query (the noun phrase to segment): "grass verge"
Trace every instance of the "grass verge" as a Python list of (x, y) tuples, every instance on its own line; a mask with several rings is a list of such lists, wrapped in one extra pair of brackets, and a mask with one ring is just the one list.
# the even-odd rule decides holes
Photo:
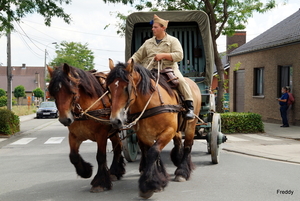
[[(15, 115), (20, 116), (28, 115), (31, 114), (36, 113), (37, 109), (37, 107), (36, 106), (18, 105), (20, 106), (15, 105), (17, 106), (12, 106), (12, 111), (13, 111)], [(4, 109), (8, 108), (6, 106), (4, 107), (0, 107), (0, 108)]]

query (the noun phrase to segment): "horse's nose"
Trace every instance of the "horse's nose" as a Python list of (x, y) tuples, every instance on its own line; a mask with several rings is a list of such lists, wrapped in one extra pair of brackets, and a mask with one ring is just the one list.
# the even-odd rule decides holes
[(121, 129), (123, 125), (122, 121), (118, 118), (113, 118), (115, 119), (110, 119), (110, 123), (111, 123), (113, 128), (117, 129)]
[(73, 119), (69, 118), (59, 118), (60, 124), (61, 122), (64, 126), (68, 126), (72, 124), (73, 123)]

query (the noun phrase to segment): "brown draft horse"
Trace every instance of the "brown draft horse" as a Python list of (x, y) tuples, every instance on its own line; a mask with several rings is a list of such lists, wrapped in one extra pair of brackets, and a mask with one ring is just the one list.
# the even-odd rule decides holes
[[(80, 112), (85, 110), (93, 104), (95, 105), (89, 110), (94, 111), (110, 107), (110, 101), (107, 95), (100, 101), (96, 102), (104, 93), (104, 87), (98, 82), (100, 82), (92, 73), (64, 64), (63, 66), (54, 70), (48, 66), (48, 70), (51, 78), (48, 88), (51, 96), (53, 96), (59, 111), (59, 120), (63, 125), (68, 127), (69, 133), (69, 140), (70, 152), (69, 156), (71, 163), (75, 166), (77, 174), (83, 178), (89, 178), (92, 174), (92, 165), (83, 160), (79, 153), (79, 148), (82, 142), (89, 139), (93, 141), (97, 142), (97, 154), (96, 158), (98, 163), (98, 171), (91, 183), (92, 187), (90, 191), (93, 192), (100, 192), (107, 189), (108, 190), (112, 188), (112, 179), (120, 179), (125, 172), (125, 165), (123, 157), (121, 154), (122, 148), (118, 133), (109, 137), (112, 142), (114, 155), (110, 169), (108, 170), (106, 159), (106, 152), (107, 140), (109, 136), (109, 132), (112, 128), (110, 124), (106, 124), (87, 117), (84, 115), (79, 118)], [(106, 118), (107, 120), (110, 114), (106, 114)]]
[[(139, 180), (139, 195), (144, 198), (148, 198), (152, 196), (154, 192), (160, 191), (167, 186), (168, 180), (168, 175), (164, 167), (160, 157), (160, 153), (165, 146), (173, 139), (174, 147), (171, 152), (171, 160), (177, 168), (175, 172), (175, 181), (184, 181), (188, 180), (194, 167), (191, 158), (191, 153), (197, 119), (188, 121), (184, 130), (185, 138), (183, 145), (182, 140), (181, 132), (179, 132), (178, 112), (167, 112), (145, 118), (141, 118), (133, 128), (137, 133), (139, 145), (142, 153), (140, 164), (140, 168), (141, 176)], [(110, 120), (115, 128), (121, 129), (126, 121), (127, 115), (142, 112), (147, 102), (150, 98), (151, 94), (153, 94), (146, 111), (149, 109), (161, 106), (163, 101), (165, 105), (178, 105), (179, 103), (174, 92), (167, 86), (162, 87), (160, 84), (156, 90), (155, 86), (156, 84), (150, 71), (142, 66), (131, 64), (118, 63), (115, 67), (111, 59), (110, 66), (111, 70), (106, 81), (107, 86), (110, 91), (112, 104)], [(197, 85), (191, 80), (186, 78), (193, 92), (194, 102), (195, 114), (199, 114), (201, 103), (201, 93)]]

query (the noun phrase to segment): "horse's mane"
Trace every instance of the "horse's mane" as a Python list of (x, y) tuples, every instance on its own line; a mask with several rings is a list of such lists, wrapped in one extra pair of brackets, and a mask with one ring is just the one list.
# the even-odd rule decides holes
[(61, 85), (65, 87), (71, 92), (72, 92), (72, 87), (78, 86), (82, 88), (84, 92), (90, 96), (91, 97), (100, 97), (104, 92), (99, 82), (94, 75), (90, 72), (85, 71), (75, 67), (69, 66), (70, 72), (69, 71), (69, 76), (65, 73), (62, 66), (59, 67), (53, 71), (53, 74), (50, 82), (48, 88), (50, 95), (54, 96), (59, 90)]
[[(151, 79), (154, 80), (156, 79), (150, 71), (141, 65), (137, 64), (134, 65), (134, 70), (140, 74), (141, 78), (141, 80), (137, 87), (137, 88), (141, 94), (145, 95), (151, 92), (155, 91), (155, 87), (151, 83)], [(108, 76), (106, 80), (107, 85), (109, 85), (117, 78), (119, 78), (125, 81), (125, 82), (129, 82), (128, 78), (129, 74), (129, 72), (125, 70), (127, 66), (126, 64), (122, 63), (119, 62), (111, 71)], [(174, 94), (167, 82), (160, 78), (159, 83), (170, 95)]]

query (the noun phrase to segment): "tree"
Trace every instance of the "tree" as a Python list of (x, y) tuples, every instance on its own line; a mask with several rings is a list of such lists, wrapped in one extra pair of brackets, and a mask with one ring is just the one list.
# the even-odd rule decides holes
[(13, 92), (15, 97), (16, 97), (18, 101), (18, 106), (19, 104), (19, 98), (21, 97), (25, 97), (26, 96), (25, 91), (25, 87), (21, 85), (17, 86), (14, 90), (14, 92)]
[(8, 98), (8, 102), (7, 107), (10, 111), (12, 102), (11, 92), (10, 92), (12, 88), (11, 83), (12, 75), (11, 77), (10, 46), (10, 34), (14, 29), (14, 22), (20, 22), (22, 18), (29, 14), (36, 13), (41, 14), (44, 18), (44, 22), (46, 26), (50, 26), (52, 17), (63, 18), (64, 21), (69, 24), (71, 20), (70, 15), (65, 13), (63, 8), (58, 6), (64, 4), (70, 4), (72, 0), (46, 0), (48, 1), (42, 0), (1, 0), (0, 3), (0, 38), (3, 34), (7, 35), (8, 46), (7, 51), (7, 56), (8, 60), (7, 65), (8, 70), (7, 74), (7, 78), (8, 86), (7, 84)]
[[(224, 78), (224, 69), (217, 47), (217, 40), (221, 34), (231, 36), (237, 30), (241, 30), (245, 29), (248, 19), (253, 16), (254, 12), (264, 13), (272, 9), (276, 6), (276, 0), (269, 0), (265, 3), (262, 3), (262, 0), (158, 0), (154, 2), (153, 1), (115, 0), (102, 0), (105, 2), (129, 4), (134, 5), (137, 11), (145, 10), (154, 11), (162, 10), (160, 11), (169, 10), (202, 10), (208, 14), (210, 20), (211, 34), (213, 42), (215, 64), (217, 68), (219, 79), (218, 85), (217, 108), (218, 113), (223, 111), (223, 100), (225, 83)], [(118, 23), (120, 24), (118, 32), (124, 30), (124, 23)], [(122, 20), (125, 16), (119, 13), (118, 13), (117, 17)], [(288, 0), (283, 0), (281, 1), (285, 2)]]
[(0, 36), (4, 32), (13, 31), (14, 27), (13, 22), (18, 22), (24, 17), (28, 14), (37, 13), (41, 14), (44, 18), (45, 25), (50, 26), (51, 24), (51, 18), (54, 17), (63, 18), (64, 21), (69, 24), (71, 20), (70, 15), (65, 13), (63, 8), (58, 6), (57, 4), (63, 5), (64, 4), (70, 4), (72, 0), (46, 0), (48, 1), (42, 0), (0, 0), (0, 22), (1, 20), (0, 29)]
[(35, 97), (40, 98), (44, 97), (44, 93), (42, 89), (41, 88), (37, 88), (33, 90), (33, 93)]
[(6, 96), (6, 91), (4, 89), (0, 88), (0, 97), (5, 96)]
[(94, 59), (93, 52), (89, 49), (88, 48), (88, 44), (83, 44), (74, 42), (70, 42), (62, 41), (59, 46), (58, 44), (56, 47), (56, 52), (57, 56), (54, 59), (50, 64), (50, 65), (55, 66), (59, 66), (63, 64), (64, 63), (66, 63), (72, 66), (85, 70), (92, 70), (94, 67), (94, 62), (93, 64)]

